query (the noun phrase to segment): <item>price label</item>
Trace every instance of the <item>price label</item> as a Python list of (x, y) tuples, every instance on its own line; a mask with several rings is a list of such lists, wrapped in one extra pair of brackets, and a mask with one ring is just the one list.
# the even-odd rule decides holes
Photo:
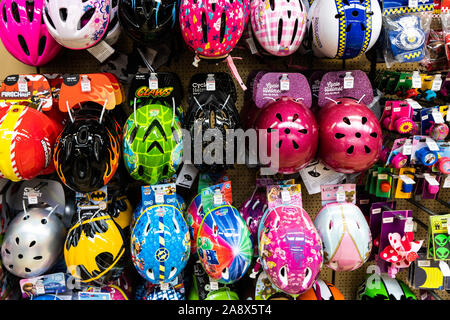
[(28, 196), (28, 204), (38, 204), (38, 195), (35, 193), (29, 193)]
[(387, 218), (383, 218), (383, 223), (392, 223), (394, 219), (393, 217), (385, 217)]
[(149, 89), (154, 90), (158, 89), (159, 85), (158, 84), (158, 79), (156, 75), (156, 73), (152, 73), (150, 74), (149, 83)]
[(432, 113), (433, 119), (436, 124), (440, 124), (445, 123), (444, 119), (442, 115), (437, 109), (433, 109)]
[(288, 202), (292, 199), (291, 198), (290, 194), (288, 190), (283, 190), (281, 193), (282, 202)]
[(215, 79), (213, 74), (208, 74), (206, 82), (206, 90), (209, 91), (215, 91), (216, 89), (216, 84)]
[(91, 86), (90, 81), (87, 75), (83, 75), (81, 81), (81, 91), (84, 92), (90, 92), (91, 90)]
[(353, 89), (354, 87), (354, 78), (351, 74), (351, 72), (346, 72), (346, 74), (344, 78), (344, 89)]
[(388, 180), (388, 174), (379, 174), (378, 177), (378, 179), (383, 180)]
[(155, 203), (159, 204), (164, 203), (164, 193), (160, 193), (159, 191), (159, 193), (155, 193)]
[(418, 71), (414, 71), (412, 77), (412, 88), (421, 88), (422, 84), (422, 80)]
[(219, 285), (218, 282), (214, 281), (211, 281), (210, 283), (210, 287), (211, 291), (214, 291), (219, 289)]
[(339, 190), (336, 194), (336, 198), (337, 202), (345, 202), (345, 191), (343, 190)]
[(422, 109), (422, 107), (417, 101), (410, 99), (406, 99), (406, 100), (411, 107), (415, 110), (418, 109)]
[(18, 82), (18, 88), (19, 92), (28, 92), (27, 80), (24, 78), (26, 77), (20, 76)]
[(443, 188), (450, 188), (450, 175), (447, 175), (447, 176), (444, 181)]
[(419, 3), (419, 1), (417, 0), (408, 0), (408, 7), (413, 8), (414, 8), (418, 7)]
[(432, 139), (427, 137), (426, 142), (426, 143), (428, 147), (431, 151), (438, 151), (440, 150), (439, 147), (436, 142)]
[(436, 179), (435, 177), (430, 175), (431, 174), (424, 174), (424, 177), (425, 179), (430, 185), (435, 186), (439, 186), (440, 184)]
[(161, 283), (160, 287), (162, 291), (166, 291), (169, 290), (169, 284), (167, 283)]
[(404, 233), (405, 232), (413, 232), (414, 230), (414, 223), (412, 217), (408, 217), (405, 223)]
[(404, 183), (409, 184), (415, 184), (415, 181), (413, 179), (406, 175), (400, 175), (399, 177)]
[(430, 265), (430, 260), (418, 260), (417, 263), (419, 267), (429, 267)]
[(406, 146), (406, 143), (403, 147), (402, 151), (403, 155), (408, 156), (406, 155), (411, 155), (412, 153), (412, 146), (411, 144), (407, 144)]
[(287, 74), (283, 74), (280, 80), (280, 90), (283, 91), (289, 91), (290, 86), (290, 82)]
[(372, 212), (372, 214), (377, 214), (381, 213), (381, 208), (376, 208), (378, 209), (373, 209)]
[(219, 192), (220, 193), (215, 193), (213, 199), (214, 205), (221, 205), (223, 202), (223, 197), (221, 193)]
[(436, 74), (433, 80), (431, 90), (434, 91), (439, 91), (441, 87), (442, 83), (442, 79), (440, 74)]

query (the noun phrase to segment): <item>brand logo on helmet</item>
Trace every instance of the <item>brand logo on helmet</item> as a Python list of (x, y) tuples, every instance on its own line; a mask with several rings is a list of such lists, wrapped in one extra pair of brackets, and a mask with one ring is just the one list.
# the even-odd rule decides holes
[(165, 248), (160, 248), (156, 251), (155, 256), (156, 260), (161, 263), (161, 262), (165, 262), (169, 257), (169, 251)]
[(172, 87), (153, 89), (151, 89), (146, 86), (143, 86), (137, 90), (135, 94), (137, 98), (144, 98), (151, 97), (158, 98), (167, 97), (172, 93), (174, 88)]

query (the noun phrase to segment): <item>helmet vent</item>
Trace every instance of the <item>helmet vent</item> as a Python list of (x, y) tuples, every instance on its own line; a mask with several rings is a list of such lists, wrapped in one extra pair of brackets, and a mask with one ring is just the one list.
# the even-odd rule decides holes
[(351, 28), (352, 24), (348, 24), (347, 29), (346, 27), (346, 31), (347, 33), (351, 31)]
[(18, 10), (18, 6), (16, 2), (14, 0), (11, 4), (11, 10), (13, 17), (14, 18), (16, 22), (20, 24), (21, 23), (20, 19), (20, 15)]
[(42, 256), (36, 256), (32, 258), (35, 260), (41, 260), (42, 258)]
[(291, 141), (293, 142), (294, 149), (298, 149), (299, 147), (299, 146), (295, 141)]
[(354, 150), (354, 146), (352, 146), (347, 149), (347, 154), (352, 154)]
[(162, 173), (163, 176), (166, 176), (167, 175), (169, 170), (169, 166), (167, 165), (166, 164), (163, 168)]
[(221, 18), (221, 22), (220, 37), (220, 43), (223, 43), (224, 38), (225, 34), (226, 21), (226, 17), (225, 12), (222, 12)]
[(340, 139), (346, 136), (345, 135), (345, 134), (340, 133), (336, 133), (335, 136), (336, 139)]
[(376, 136), (378, 136), (376, 132), (372, 132), (370, 135), (371, 137), (376, 138), (378, 137)]
[(293, 117), (292, 121), (295, 122), (299, 117), (299, 116), (296, 112), (293, 116)]
[(283, 33), (283, 20), (281, 19), (279, 19), (278, 26), (278, 44), (282, 43), (281, 42), (282, 37)]
[(68, 14), (67, 13), (67, 8), (61, 8), (59, 11), (60, 16), (61, 20), (65, 22), (67, 19)]
[(30, 269), (26, 267), (25, 268), (25, 272), (29, 273), (30, 271), (31, 273), (31, 269)]
[(54, 24), (48, 12), (47, 8), (45, 8), (45, 14), (48, 22), (54, 30), (55, 29), (56, 29)]
[(92, 8), (90, 9), (84, 13), (84, 14), (81, 18), (79, 22), (77, 30), (81, 30), (82, 29), (86, 26), (93, 16), (95, 12), (95, 8)]
[(361, 136), (361, 133), (359, 132), (358, 132), (354, 135), (358, 138), (362, 137)]
[(362, 117), (362, 124), (365, 124), (368, 120), (366, 117)]
[(364, 147), (366, 153), (368, 154), (372, 151), (371, 150), (366, 144)]
[(37, 242), (33, 240), (29, 245), (29, 247), (33, 247), (36, 243)]
[(305, 134), (309, 133), (308, 132), (308, 130), (306, 129), (301, 129), (297, 131), (300, 133)]
[(18, 237), (16, 237), (15, 240), (16, 244), (19, 245), (20, 241)]
[(141, 164), (138, 168), (138, 172), (139, 176), (143, 176), (144, 172), (144, 169), (142, 165)]
[(7, 19), (7, 14), (6, 5), (3, 6), (3, 10), (2, 14), (4, 22), (6, 23), (8, 22)]
[(10, 254), (10, 251), (7, 249), (5, 249), (5, 252), (8, 254)]
[(347, 125), (351, 125), (351, 123), (348, 117), (344, 117), (343, 120), (343, 122), (347, 124)]
[(24, 216), (23, 219), (24, 221), (28, 220), (30, 216), (28, 215)]
[(22, 35), (18, 35), (18, 39), (22, 49), (24, 53), (28, 56), (30, 55), (30, 53), (27, 45), (25, 40)]
[(288, 18), (290, 19), (292, 13), (291, 10), (288, 10), (287, 13)]
[(282, 122), (283, 121), (282, 117), (280, 113), (277, 113), (276, 116), (277, 119)]
[(270, 7), (272, 11), (275, 9), (275, 0), (269, 0)]
[(47, 38), (46, 36), (42, 36), (39, 41), (38, 54), (39, 56), (43, 56), (42, 55), (44, 51), (46, 46)]
[(357, 17), (359, 14), (357, 10), (353, 10), (352, 12), (352, 16)]
[(333, 225), (333, 221), (331, 220), (330, 219), (328, 227), (330, 231), (332, 229)]
[(214, 11), (215, 13), (216, 5), (215, 3), (211, 3), (211, 7), (213, 13)]
[(41, 220), (41, 224), (45, 224), (43, 225), (47, 224), (48, 220), (45, 218)]
[(282, 140), (281, 140), (277, 143), (276, 147), (277, 145), (277, 148), (281, 148), (282, 142)]
[(298, 19), (296, 19), (295, 22), (292, 36), (290, 44), (292, 45), (294, 41), (297, 34), (298, 24)]
[(33, 21), (34, 13), (34, 5), (35, 1), (26, 1), (26, 7), (27, 15), (29, 22), (31, 22)]
[(299, 2), (299, 4), (301, 11), (305, 11), (304, 10), (303, 4), (301, 0), (297, 1)]

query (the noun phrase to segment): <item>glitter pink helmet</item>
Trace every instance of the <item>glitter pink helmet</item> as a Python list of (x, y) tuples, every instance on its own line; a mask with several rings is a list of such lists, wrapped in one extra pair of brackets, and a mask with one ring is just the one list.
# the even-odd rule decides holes
[(206, 59), (221, 59), (226, 57), (235, 46), (244, 31), (245, 25), (248, 20), (250, 8), (249, 0), (182, 0), (180, 11), (180, 24), (183, 37), (187, 45), (200, 57)]
[(0, 37), (6, 49), (18, 60), (28, 65), (35, 66), (43, 66), (55, 57), (62, 48), (52, 37), (48, 32), (46, 25), (43, 22), (43, 0), (37, 0), (33, 1), (25, 0), (2, 0), (0, 4)]
[(297, 51), (304, 37), (306, 28), (307, 14), (306, 10), (301, 0), (253, 0), (251, 3), (251, 10), (250, 14), (253, 33), (261, 46), (268, 52), (273, 55), (280, 56), (287, 56)]
[(302, 102), (297, 102), (287, 97), (283, 97), (270, 103), (262, 109), (255, 121), (255, 129), (267, 130), (267, 156), (271, 158), (273, 162), (277, 162), (272, 154), (271, 145), (272, 133), (277, 131), (279, 140), (275, 145), (279, 153), (278, 168), (280, 173), (288, 174), (296, 172), (307, 165), (315, 156), (317, 148), (319, 135), (317, 123), (311, 110), (304, 106)]
[(319, 275), (323, 259), (321, 239), (315, 227), (307, 213), (302, 207), (290, 205), (286, 207), (282, 205), (274, 208), (264, 215), (260, 225), (258, 233), (259, 237), (259, 253), (263, 268), (269, 278), (274, 285), (281, 290), (289, 294), (301, 294), (310, 289)]
[(379, 158), (382, 147), (382, 131), (379, 123), (375, 115), (366, 106), (348, 98), (341, 98), (333, 102), (331, 101), (322, 108), (318, 114), (319, 134), (319, 157), (324, 164), (336, 171), (344, 173), (353, 173), (365, 171), (373, 165)]
[(262, 217), (267, 208), (267, 198), (266, 194), (262, 188), (261, 191), (257, 191), (248, 199), (243, 203), (239, 209), (241, 215), (244, 219), (249, 229), (251, 234), (254, 247), (255, 254), (257, 255), (257, 234), (259, 225)]

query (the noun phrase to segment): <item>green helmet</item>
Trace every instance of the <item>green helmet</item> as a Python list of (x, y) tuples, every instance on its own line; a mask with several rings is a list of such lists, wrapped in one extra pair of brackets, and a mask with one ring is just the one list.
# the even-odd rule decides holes
[(400, 280), (390, 277), (386, 275), (373, 275), (368, 277), (366, 281), (361, 284), (358, 290), (357, 295), (357, 300), (417, 300), (416, 296), (406, 284)]
[(226, 287), (222, 287), (217, 290), (210, 292), (205, 299), (206, 300), (239, 300), (239, 298), (237, 294), (233, 291)]
[(143, 181), (151, 185), (156, 184), (164, 179), (170, 178), (176, 171), (182, 159), (182, 149), (183, 145), (182, 141), (181, 124), (178, 117), (171, 107), (159, 103), (142, 105), (133, 113), (129, 117), (124, 127), (123, 145), (124, 147), (124, 159), (127, 170), (134, 179)]

